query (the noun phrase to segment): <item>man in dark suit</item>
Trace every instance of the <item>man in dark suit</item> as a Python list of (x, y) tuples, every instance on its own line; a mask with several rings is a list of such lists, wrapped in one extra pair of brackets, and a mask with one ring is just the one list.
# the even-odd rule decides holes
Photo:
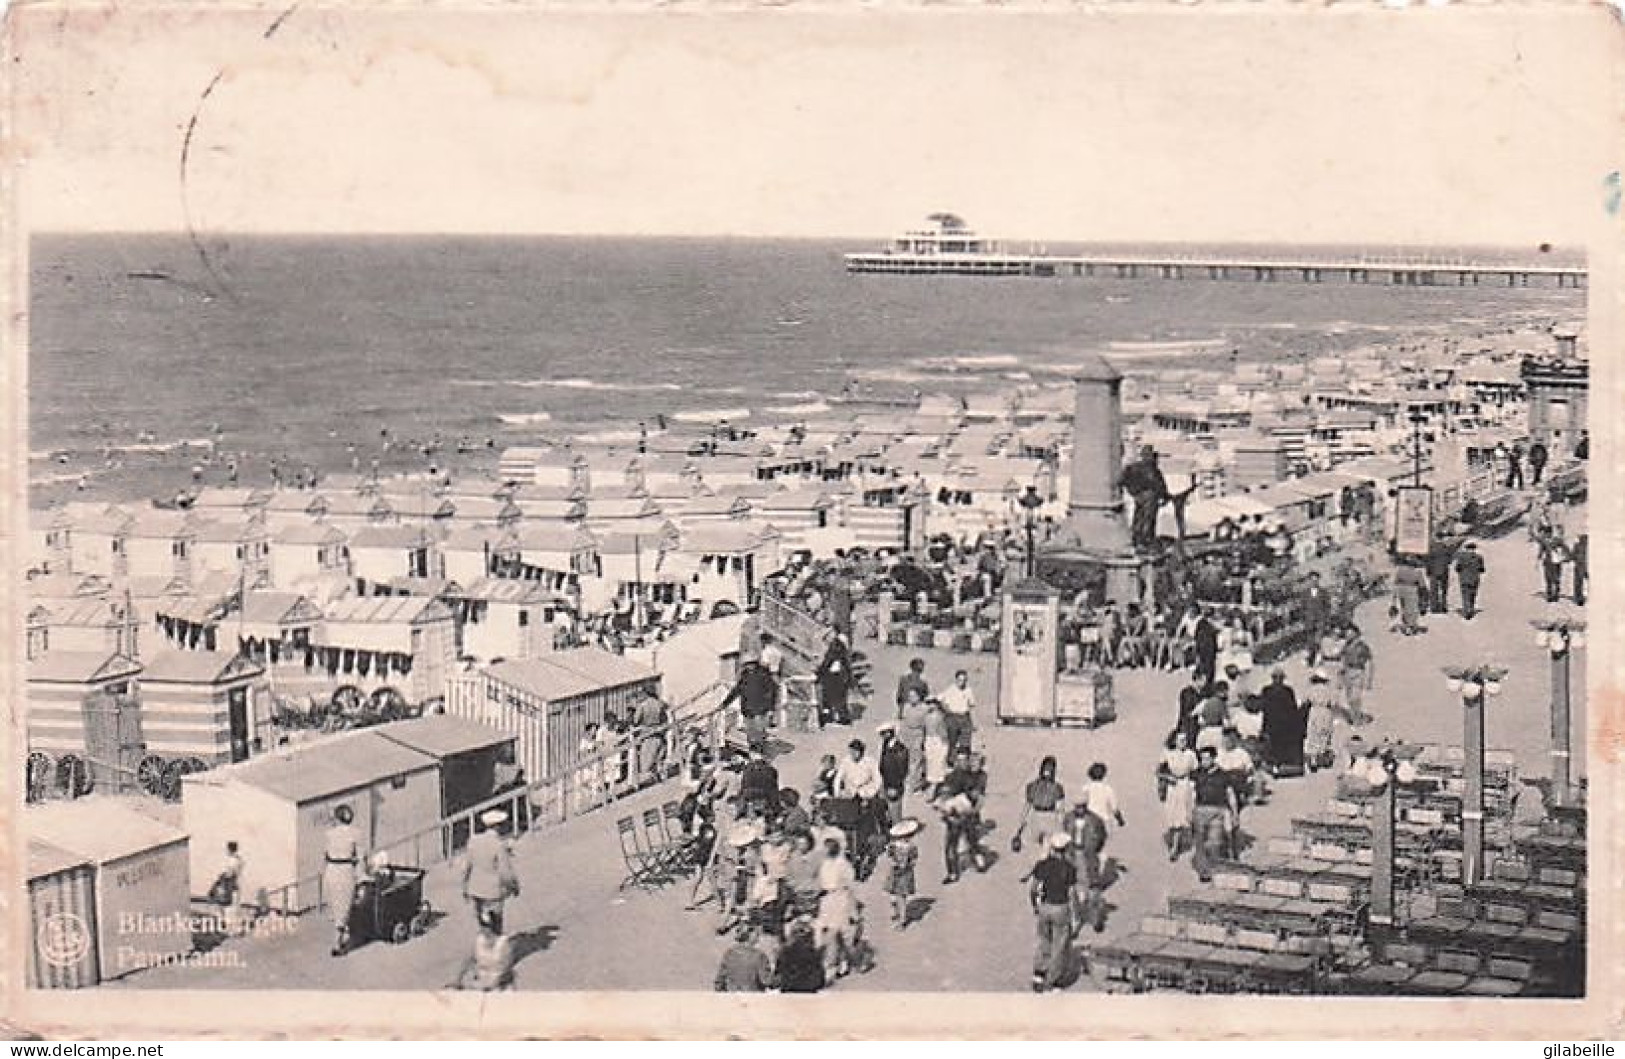
[(1216, 662), (1218, 651), (1218, 631), (1216, 626), (1205, 613), (1199, 619), (1194, 631), (1194, 642), (1196, 661), (1194, 677), (1197, 683), (1204, 687), (1212, 683), (1216, 675)]

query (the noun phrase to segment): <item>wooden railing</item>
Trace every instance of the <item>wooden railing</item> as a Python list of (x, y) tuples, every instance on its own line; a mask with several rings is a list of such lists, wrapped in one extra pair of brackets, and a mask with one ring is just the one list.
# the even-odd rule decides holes
[[(716, 757), (738, 723), (737, 706), (710, 706), (684, 716), (682, 711), (721, 690), (722, 684), (715, 682), (673, 709), (671, 723), (628, 736), (594, 754), (584, 756), (559, 775), (499, 793), (410, 834), (382, 843), (367, 854), (386, 853), (392, 866), (425, 867), (448, 860), (462, 847), (480, 815), (495, 807), (507, 813), (514, 836), (551, 828), (670, 780), (681, 772), (685, 751), (695, 737)], [(256, 903), (262, 912), (294, 916), (326, 906), (322, 875), (318, 873), (263, 892)]]

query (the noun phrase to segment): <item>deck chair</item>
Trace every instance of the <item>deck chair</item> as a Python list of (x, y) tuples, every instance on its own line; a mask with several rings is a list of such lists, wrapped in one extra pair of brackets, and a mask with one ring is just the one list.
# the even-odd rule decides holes
[(656, 877), (660, 872), (660, 866), (640, 844), (635, 820), (631, 817), (624, 817), (617, 820), (616, 824), (622, 857), (626, 872), (618, 888), (623, 890), (630, 886), (649, 887), (657, 885)]

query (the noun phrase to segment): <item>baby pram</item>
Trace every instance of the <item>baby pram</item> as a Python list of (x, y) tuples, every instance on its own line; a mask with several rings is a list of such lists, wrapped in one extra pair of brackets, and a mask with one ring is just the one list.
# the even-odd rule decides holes
[(426, 929), (432, 908), (423, 897), (425, 873), (423, 869), (390, 865), (358, 881), (350, 916), (349, 936), (353, 946), (373, 940), (388, 940), (394, 943), (402, 943)]

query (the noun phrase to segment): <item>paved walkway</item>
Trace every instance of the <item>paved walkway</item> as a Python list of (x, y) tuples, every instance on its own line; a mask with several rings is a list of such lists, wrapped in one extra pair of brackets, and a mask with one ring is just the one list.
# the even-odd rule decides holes
[[(1110, 888), (1107, 939), (1133, 930), (1141, 916), (1159, 911), (1170, 894), (1195, 884), (1188, 857), (1170, 865), (1164, 852), (1152, 770), (1176, 703), (1180, 675), (1139, 671), (1116, 674), (1117, 720), (1098, 730), (999, 727), (985, 705), (978, 726), (989, 756), (988, 818), (997, 824), (988, 844), (1002, 856), (988, 873), (941, 886), (939, 826), (931, 813), (923, 835), (920, 896), (929, 906), (916, 926), (900, 934), (886, 927), (886, 902), (877, 878), (864, 885), (878, 966), (835, 987), (839, 991), (1006, 991), (1026, 988), (1034, 934), (1021, 879), (1035, 853), (1010, 854), (1009, 837), (1020, 808), (1022, 788), (1047, 752), (1060, 757), (1062, 782), (1076, 792), (1091, 761), (1107, 762), (1128, 823), (1106, 847), (1120, 863), (1120, 879)], [(677, 794), (669, 786), (519, 841), (515, 852), (525, 892), (509, 904), (508, 923), (517, 938), (516, 986), (522, 990), (616, 989), (707, 990), (726, 941), (715, 936), (715, 909), (686, 912), (688, 882), (654, 892), (618, 891), (622, 865), (612, 820)], [(1492, 662), (1510, 668), (1502, 694), (1489, 705), (1488, 745), (1513, 750), (1525, 775), (1547, 774), (1549, 660), (1528, 622), (1545, 611), (1532, 547), (1520, 533), (1481, 545), (1489, 570), (1482, 596), (1483, 613), (1471, 623), (1454, 614), (1429, 618), (1427, 635), (1408, 638), (1389, 633), (1386, 599), (1367, 604), (1358, 616), (1377, 658), (1376, 685), (1367, 702), (1377, 719), (1362, 735), (1460, 743), (1460, 698), (1445, 688), (1441, 665)], [(446, 915), (425, 936), (397, 946), (375, 942), (339, 960), (327, 956), (331, 934), (324, 919), (305, 917), (291, 936), (230, 941), (225, 951), (240, 954), (241, 968), (162, 968), (126, 978), (127, 986), (162, 988), (438, 988), (453, 980), (469, 947), (472, 927), (449, 865), (430, 871), (428, 897)], [(997, 657), (877, 647), (871, 640), (859, 646), (874, 655), (875, 704), (854, 728), (794, 736), (795, 747), (778, 761), (782, 782), (806, 791), (823, 752), (835, 752), (856, 732), (869, 743), (909, 656), (924, 657), (932, 686), (947, 685), (955, 668), (967, 668), (981, 702), (993, 702)], [(1271, 804), (1247, 811), (1243, 825), (1259, 838), (1288, 833), (1290, 819), (1321, 807), (1332, 792), (1333, 778), (1325, 774), (1279, 784)], [(1584, 732), (1583, 673), (1575, 672), (1575, 732)], [(1291, 681), (1302, 689), (1306, 677), (1301, 656), (1287, 663)], [(1074, 989), (1095, 988), (1087, 978)]]

